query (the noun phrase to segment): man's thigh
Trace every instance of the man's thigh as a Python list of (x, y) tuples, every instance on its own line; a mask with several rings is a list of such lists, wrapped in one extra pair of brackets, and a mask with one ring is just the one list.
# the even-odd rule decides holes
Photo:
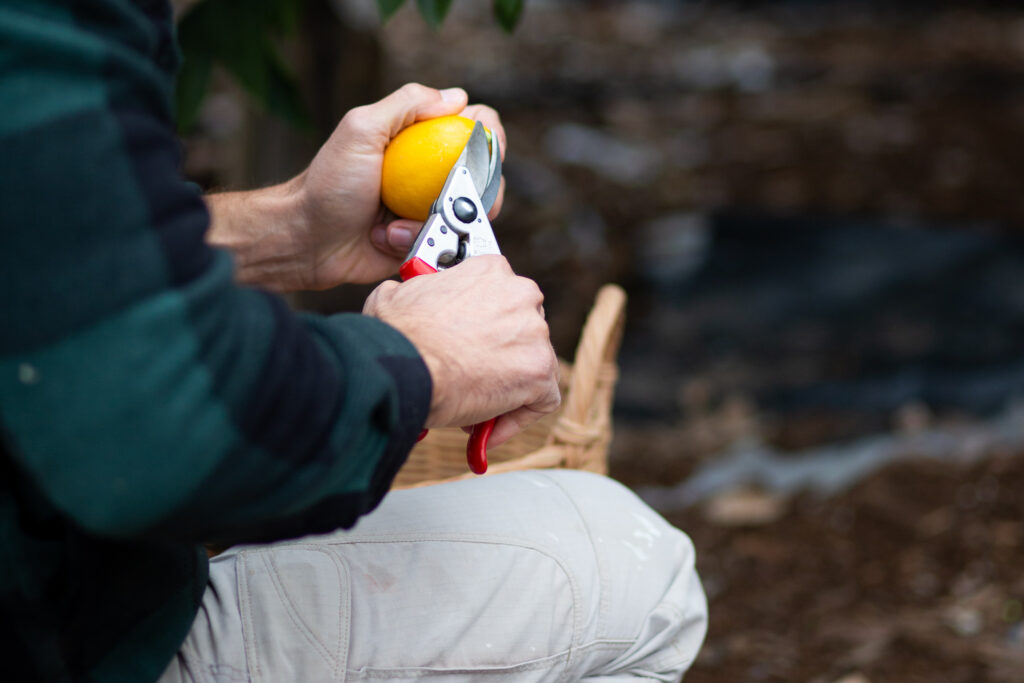
[(580, 472), (540, 471), (509, 474), (389, 494), (380, 507), (349, 531), (233, 551), (211, 563), (211, 587), (197, 622), (175, 665), (186, 680), (235, 680), (228, 676), (248, 676), (261, 682), (430, 678), (437, 680), (473, 680), (484, 676), (520, 681), (576, 680), (589, 676), (639, 676), (674, 681), (694, 658), (706, 628), (706, 605), (694, 569), (691, 543), (624, 488), (607, 478)]

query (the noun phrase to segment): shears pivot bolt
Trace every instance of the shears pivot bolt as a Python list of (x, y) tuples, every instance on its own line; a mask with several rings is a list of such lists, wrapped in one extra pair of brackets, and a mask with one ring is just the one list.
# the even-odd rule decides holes
[(453, 210), (457, 218), (464, 223), (471, 223), (477, 218), (477, 210), (475, 204), (469, 199), (465, 197), (460, 197), (453, 203)]

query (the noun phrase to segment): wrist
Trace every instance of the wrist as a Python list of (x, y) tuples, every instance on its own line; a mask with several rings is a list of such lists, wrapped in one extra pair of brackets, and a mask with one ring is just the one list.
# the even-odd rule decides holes
[(302, 237), (307, 232), (301, 175), (285, 183), (257, 190), (211, 194), (205, 197), (212, 217), (206, 241), (213, 246), (229, 249), (234, 256), (236, 264), (236, 278), (241, 282), (279, 291), (292, 291), (304, 288), (312, 269), (308, 254), (301, 249)]
[(431, 380), (431, 396), (425, 427), (432, 427), (448, 426), (444, 415), (446, 404), (444, 390), (446, 383), (441, 372), (443, 366), (439, 358), (428, 349), (417, 346), (417, 350)]

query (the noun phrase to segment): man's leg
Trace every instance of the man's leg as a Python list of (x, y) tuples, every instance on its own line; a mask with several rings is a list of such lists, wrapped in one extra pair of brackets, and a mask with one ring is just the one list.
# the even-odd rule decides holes
[(438, 681), (502, 680), (547, 681), (652, 679), (676, 682), (695, 657), (706, 631), (706, 603), (694, 566), (692, 543), (618, 483), (607, 478), (575, 471), (531, 471), (390, 493), (379, 508), (349, 531), (232, 551), (212, 562), (210, 590), (187, 642), (167, 672), (164, 681), (214, 681), (253, 680), (273, 683), (431, 678)]

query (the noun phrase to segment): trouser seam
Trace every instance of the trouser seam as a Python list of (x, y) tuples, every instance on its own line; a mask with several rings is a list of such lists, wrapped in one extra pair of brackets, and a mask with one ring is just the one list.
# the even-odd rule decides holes
[(618, 650), (627, 649), (635, 643), (625, 639), (603, 639), (588, 642), (575, 648), (571, 648), (544, 658), (507, 667), (485, 668), (466, 667), (462, 668), (366, 668), (358, 670), (347, 670), (346, 674), (359, 678), (409, 678), (430, 676), (468, 674), (484, 676), (505, 674), (535, 670), (549, 666), (552, 662), (566, 657), (574, 650), (581, 652), (589, 652), (595, 650)]
[[(600, 632), (603, 616), (609, 613), (610, 607), (608, 593), (605, 586), (606, 576), (606, 569), (603, 565), (596, 546), (593, 536), (584, 516), (573, 498), (555, 477), (551, 477), (544, 471), (533, 472), (542, 476), (554, 485), (562, 494), (574, 511), (585, 533), (590, 546), (594, 565), (597, 569), (599, 592), (597, 622), (596, 627)], [(573, 641), (577, 650), (582, 644), (582, 623), (575, 624)], [(575, 658), (574, 653), (570, 653), (569, 666)], [(571, 667), (567, 666), (566, 671), (566, 676)]]
[[(564, 658), (566, 662), (564, 670), (557, 680), (562, 681), (570, 675), (573, 656), (582, 628), (582, 602), (581, 591), (577, 579), (570, 569), (570, 561), (547, 548), (516, 537), (493, 535), (453, 534), (449, 536), (445, 534), (407, 535), (397, 534), (367, 538), (358, 538), (330, 543), (319, 543), (299, 542), (289, 545), (293, 548), (305, 548), (322, 550), (340, 545), (412, 543), (431, 543), (442, 542), (509, 546), (534, 552), (551, 560), (561, 571), (569, 586), (572, 600), (572, 611), (573, 635), (568, 649), (537, 661), (549, 662)], [(537, 668), (530, 662), (494, 670), (500, 672), (523, 670), (515, 667), (522, 666)], [(346, 674), (361, 676), (360, 670), (346, 670)], [(414, 674), (405, 675), (395, 674), (396, 676), (407, 677)], [(442, 669), (441, 672), (451, 672), (454, 670)], [(373, 671), (390, 671), (387, 669), (376, 669)], [(471, 668), (472, 673), (479, 670)], [(456, 669), (455, 674), (462, 670)], [(398, 669), (399, 673), (405, 669)]]
[(248, 578), (246, 555), (239, 553), (235, 560), (235, 574), (237, 589), (239, 615), (242, 628), (242, 641), (245, 664), (252, 679), (257, 682), (263, 678), (252, 640), (253, 629), (251, 596)]
[(550, 666), (552, 662), (565, 658), (571, 652), (571, 648), (543, 658), (510, 666), (486, 668), (482, 667), (458, 667), (444, 668), (418, 667), (396, 668), (369, 667), (358, 670), (349, 670), (345, 673), (361, 678), (372, 678), (395, 677), (405, 678), (426, 676), (470, 674), (475, 675), (505, 675), (512, 673), (536, 670)]
[(336, 678), (337, 668), (337, 660), (332, 657), (326, 645), (319, 640), (308, 625), (303, 621), (283, 586), (280, 574), (272, 553), (261, 553), (260, 559), (268, 570), (268, 575), (270, 579), (270, 584), (279, 600), (284, 608), (284, 612), (295, 631), (312, 649), (316, 654), (332, 665)]

